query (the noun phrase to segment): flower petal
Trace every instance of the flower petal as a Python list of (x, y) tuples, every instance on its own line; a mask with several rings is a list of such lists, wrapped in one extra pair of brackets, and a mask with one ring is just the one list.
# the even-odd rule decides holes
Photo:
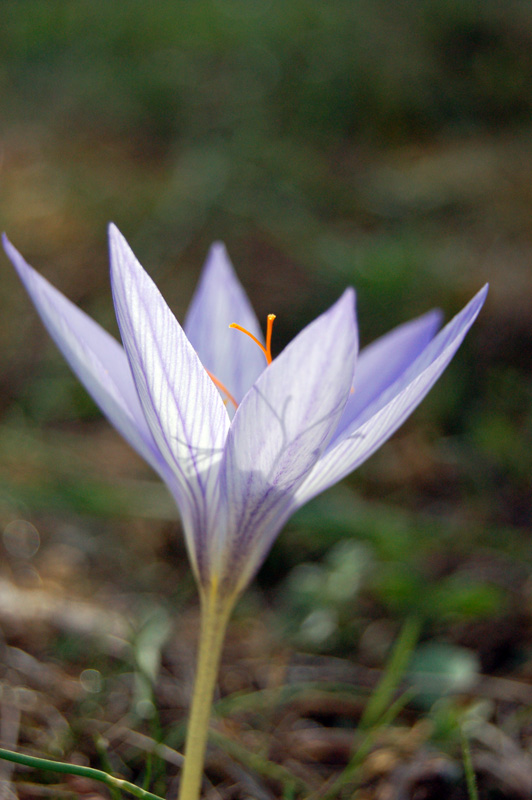
[(211, 563), (218, 563), (223, 573), (245, 584), (259, 565), (277, 533), (294, 492), (321, 455), (338, 423), (349, 394), (358, 345), (353, 290), (347, 290), (335, 305), (303, 330), (272, 363), (263, 373), (244, 398), (235, 415), (227, 441), (224, 459), (220, 474), (221, 496), (225, 504), (225, 534), (213, 536)]
[(146, 423), (125, 352), (119, 343), (99, 325), (70, 301), (29, 265), (4, 235), (3, 242), (6, 251), (49, 333), (71, 367), (104, 414), (131, 445), (164, 479), (167, 469)]
[(199, 283), (188, 311), (184, 327), (187, 336), (206, 369), (225, 385), (234, 398), (239, 402), (265, 368), (266, 362), (263, 353), (249, 337), (229, 328), (230, 323), (238, 323), (263, 342), (263, 336), (257, 318), (241, 285), (236, 276), (223, 243), (215, 243), (211, 248)]
[(345, 428), (340, 438), (332, 442), (296, 494), (296, 507), (298, 507), (354, 470), (388, 439), (413, 411), (425, 396), (448, 365), (480, 311), (485, 300), (488, 288), (487, 284), (469, 303), (431, 342), (407, 370), (384, 392), (365, 408), (351, 424)]
[(230, 423), (223, 402), (195, 352), (156, 286), (138, 262), (125, 240), (114, 225), (109, 230), (111, 258), (111, 282), (118, 323), (147, 423), (161, 453), (173, 471), (178, 484), (176, 496), (184, 521), (189, 552), (198, 577), (202, 576), (205, 551), (201, 539), (207, 528), (207, 517), (214, 502), (217, 472)]
[(403, 373), (406, 369), (418, 356), (434, 336), (442, 321), (442, 311), (434, 310), (422, 316), (400, 326), (377, 340), (360, 352), (354, 376), (353, 388), (338, 426), (329, 447), (342, 436), (343, 431), (355, 420), (360, 413)]

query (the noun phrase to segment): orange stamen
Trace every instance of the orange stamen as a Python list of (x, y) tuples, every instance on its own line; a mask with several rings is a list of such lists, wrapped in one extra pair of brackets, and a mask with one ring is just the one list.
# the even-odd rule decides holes
[(238, 407), (238, 403), (222, 382), (217, 379), (209, 370), (205, 370), (216, 387), (226, 396), (227, 400), (231, 402), (234, 405), (235, 409)]
[(236, 323), (231, 323), (228, 327), (239, 330), (247, 335), (257, 344), (264, 354), (268, 365), (272, 363), (271, 346), (271, 342), (273, 325), (276, 315), (272, 314), (268, 314), (267, 318), (266, 347), (251, 333), (246, 329)]
[(267, 319), (266, 345), (266, 355), (267, 363), (270, 364), (272, 360), (271, 349), (271, 341), (272, 337), (273, 323), (276, 317), (276, 314), (268, 314)]
[[(266, 342), (266, 347), (251, 333), (246, 329), (236, 323), (229, 324), (229, 328), (234, 328), (246, 334), (257, 344), (264, 354), (268, 365), (272, 363), (271, 344), (273, 325), (276, 315), (272, 314), (268, 314), (267, 319)], [(225, 395), (226, 399), (223, 403), (231, 402), (234, 406), (236, 410), (238, 403), (222, 382), (208, 370), (205, 370), (216, 387)]]

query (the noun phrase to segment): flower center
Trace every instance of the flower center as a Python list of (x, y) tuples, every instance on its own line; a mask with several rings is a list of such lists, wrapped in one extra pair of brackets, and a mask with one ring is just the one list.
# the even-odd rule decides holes
[(236, 329), (246, 334), (257, 344), (264, 354), (268, 365), (272, 363), (271, 346), (271, 342), (273, 325), (276, 315), (274, 314), (268, 314), (267, 319), (266, 346), (263, 346), (261, 342), (249, 331), (236, 323), (231, 323), (228, 327)]
[[(236, 323), (231, 323), (228, 327), (236, 329), (244, 333), (252, 339), (263, 352), (268, 365), (272, 363), (271, 346), (271, 342), (273, 326), (276, 314), (268, 314), (267, 318), (266, 341), (265, 347), (253, 334), (243, 327)], [(208, 370), (206, 370), (210, 378), (215, 385), (222, 393), (225, 397), (224, 403), (230, 402), (237, 409), (238, 403), (222, 382)]]

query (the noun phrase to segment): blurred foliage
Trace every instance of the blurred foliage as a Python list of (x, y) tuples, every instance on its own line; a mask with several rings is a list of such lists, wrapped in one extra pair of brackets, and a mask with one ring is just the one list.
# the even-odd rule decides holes
[(362, 134), (389, 138), (433, 133), (443, 124), (475, 125), (528, 119), (532, 107), (530, 38), (532, 34), (532, 13), (528, 3), (518, 0), (505, 3), (444, 0), (431, 0), (421, 5), (407, 0), (398, 3), (339, 0), (326, 5), (306, 0), (294, 0), (288, 5), (280, 0), (200, 0), (196, 3), (163, 1), (152, 7), (136, 0), (125, 5), (101, 2), (47, 2), (36, 0), (21, 8), (17, 3), (4, 6), (4, 76), (15, 82), (18, 92), (10, 91), (8, 111), (48, 122), (53, 127), (85, 128), (88, 122), (128, 135), (134, 127), (140, 135), (166, 142), (181, 136), (193, 140), (239, 132), (239, 141), (253, 151), (272, 128), (289, 131), (290, 137), (313, 142)]

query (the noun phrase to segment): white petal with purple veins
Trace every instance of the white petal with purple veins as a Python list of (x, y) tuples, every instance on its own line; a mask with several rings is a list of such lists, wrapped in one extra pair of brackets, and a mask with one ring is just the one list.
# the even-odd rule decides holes
[(342, 433), (362, 411), (395, 381), (418, 356), (434, 336), (441, 323), (443, 315), (441, 311), (434, 310), (416, 319), (401, 325), (360, 351), (353, 382), (353, 389), (331, 443), (342, 437)]
[(169, 473), (146, 423), (125, 352), (119, 343), (100, 326), (56, 289), (27, 263), (5, 236), (4, 247), (47, 329), (69, 364), (102, 411), (124, 437), (163, 477), (167, 477)]
[(226, 525), (224, 538), (217, 535), (212, 547), (221, 559), (228, 558), (229, 571), (240, 561), (237, 572), (248, 578), (260, 562), (278, 530), (275, 520), (283, 516), (295, 491), (321, 455), (336, 428), (349, 395), (358, 345), (353, 291), (348, 289), (336, 304), (303, 330), (272, 363), (251, 389), (238, 408), (229, 434), (220, 477), (222, 503), (225, 503)]
[[(201, 589), (218, 581), (231, 593), (242, 590), (261, 563), (283, 524), (299, 506), (355, 469), (393, 433), (421, 401), (448, 364), (482, 307), (487, 286), (436, 336), (440, 314), (435, 311), (398, 328), (363, 351), (355, 370), (358, 344), (353, 291), (348, 289), (334, 306), (302, 331), (266, 369), (263, 351), (248, 337), (228, 327), (233, 321), (263, 341), (258, 323), (221, 244), (212, 247), (186, 322), (187, 338), (158, 290), (115, 227), (110, 227), (112, 290), (124, 348), (29, 266), (5, 238), (4, 246), (53, 339), (99, 406), (121, 433), (159, 473), (174, 494), (182, 516), (189, 555)], [(239, 404), (231, 424), (230, 413), (206, 370), (225, 386)]]
[(138, 262), (125, 240), (115, 227), (111, 225), (110, 234), (112, 290), (119, 327), (147, 422), (160, 451), (173, 470), (179, 485), (179, 503), (184, 517), (190, 552), (201, 574), (204, 555), (202, 539), (208, 526), (207, 516), (214, 503), (218, 464), (221, 458), (230, 422), (222, 400), (177, 321), (156, 286)]
[(355, 469), (386, 441), (413, 411), (429, 391), (451, 360), (477, 316), (484, 302), (487, 292), (486, 285), (470, 302), (430, 343), (421, 354), (399, 378), (363, 410), (353, 422), (342, 431), (341, 437), (333, 441), (306, 480), (296, 493), (297, 507), (301, 506), (312, 497), (340, 480)]

